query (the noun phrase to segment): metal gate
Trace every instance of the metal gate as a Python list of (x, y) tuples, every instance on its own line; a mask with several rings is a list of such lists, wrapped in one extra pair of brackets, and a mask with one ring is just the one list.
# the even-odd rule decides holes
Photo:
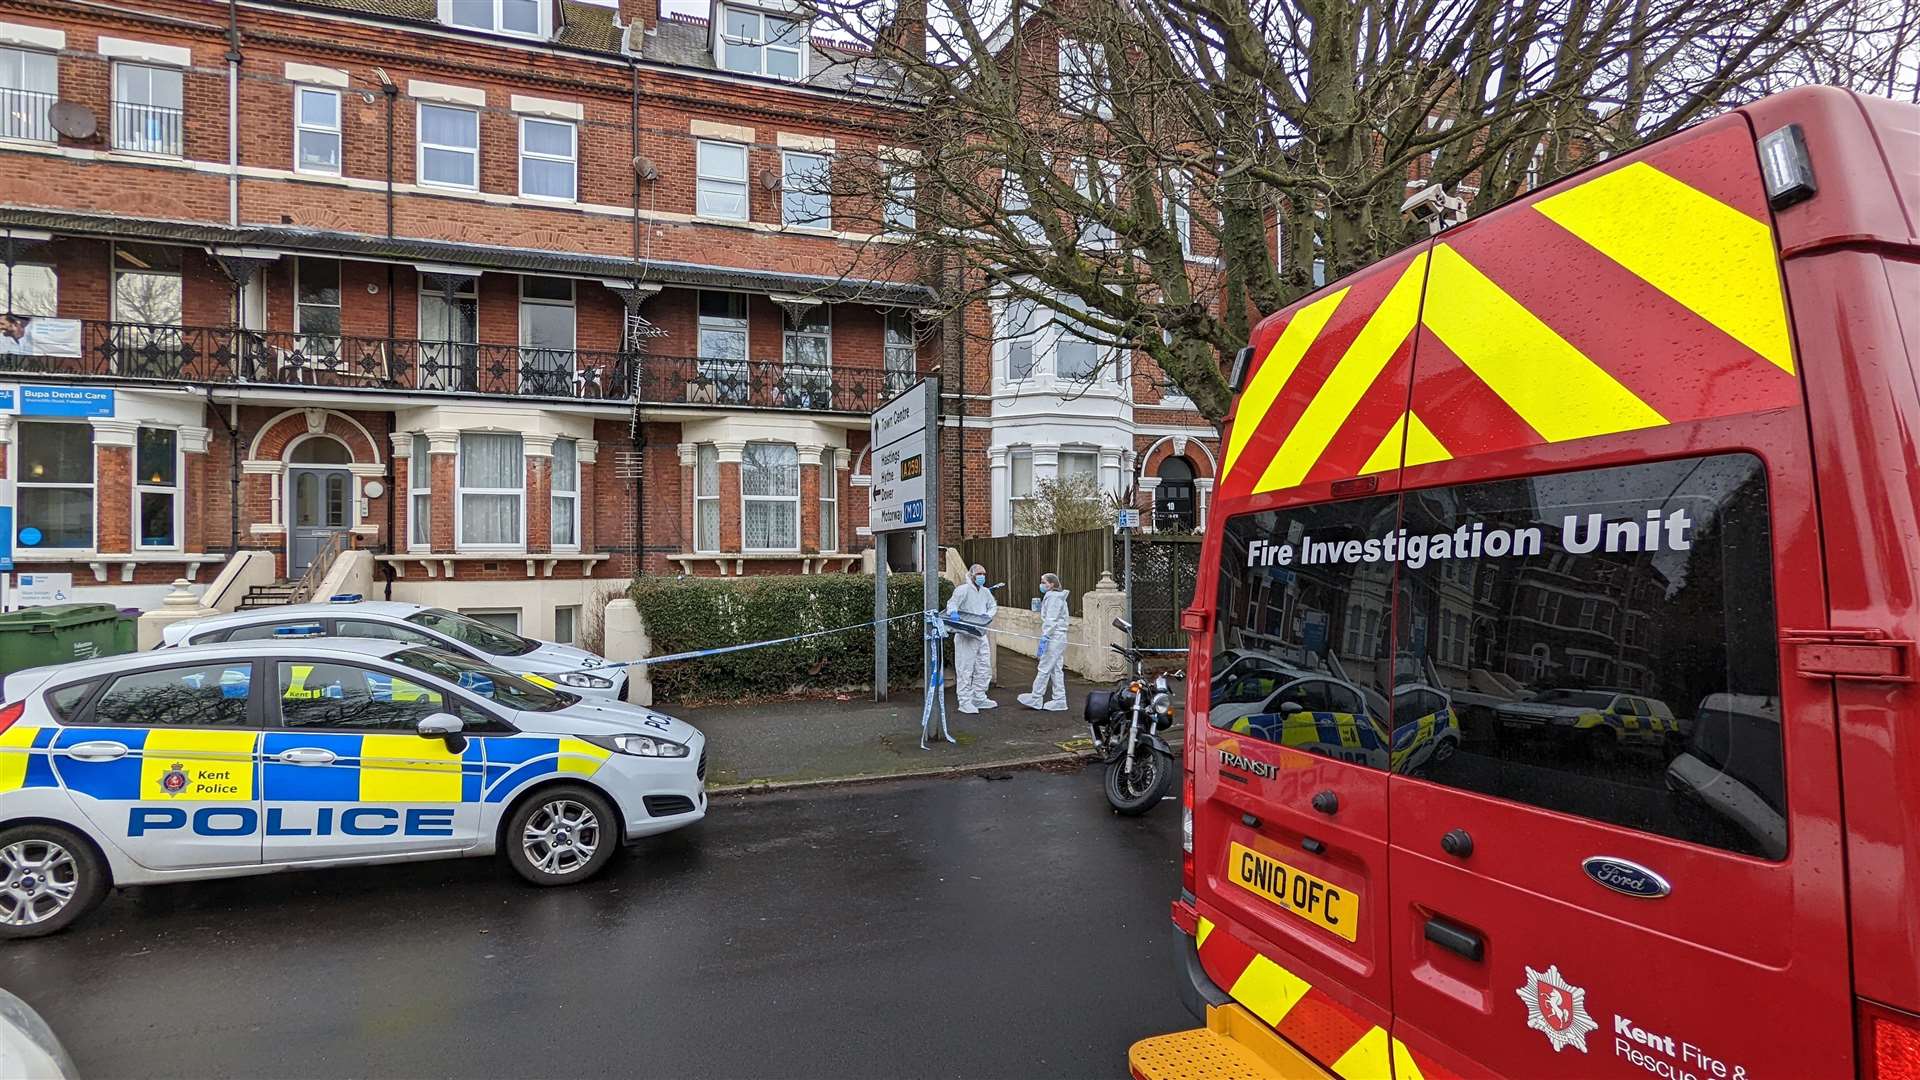
[[(1132, 584), (1122, 586), (1131, 590), (1135, 645), (1142, 648), (1183, 649), (1188, 644), (1179, 624), (1180, 614), (1192, 601), (1196, 584), (1201, 542), (1201, 536), (1173, 536), (1137, 534), (1132, 542)], [(1115, 537), (1114, 567), (1122, 566), (1120, 539)]]

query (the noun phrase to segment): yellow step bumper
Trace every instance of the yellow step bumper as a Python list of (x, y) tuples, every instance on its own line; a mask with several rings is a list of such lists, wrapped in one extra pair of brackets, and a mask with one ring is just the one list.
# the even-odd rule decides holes
[(1130, 1074), (1138, 1080), (1336, 1080), (1332, 1075), (1286, 1041), (1256, 1017), (1238, 1005), (1209, 1006), (1206, 1027), (1149, 1038), (1132, 1045), (1129, 1052)]

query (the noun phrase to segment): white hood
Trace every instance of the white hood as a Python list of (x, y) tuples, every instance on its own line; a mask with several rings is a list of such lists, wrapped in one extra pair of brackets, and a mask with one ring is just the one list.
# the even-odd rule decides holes
[[(584, 698), (561, 710), (553, 712), (522, 712), (515, 714), (515, 724), (525, 732), (538, 734), (581, 735), (644, 734), (684, 744), (699, 744), (705, 741), (698, 729), (676, 718), (639, 706), (617, 701)], [(650, 717), (656, 721), (653, 725), (646, 722)]]
[(536, 649), (511, 659), (530, 670), (540, 672), (562, 672), (601, 667), (609, 663), (605, 658), (573, 646), (544, 642)]

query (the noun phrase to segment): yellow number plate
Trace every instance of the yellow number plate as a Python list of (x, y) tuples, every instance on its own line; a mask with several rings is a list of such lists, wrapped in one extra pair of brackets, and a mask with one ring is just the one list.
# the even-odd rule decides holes
[(1357, 938), (1358, 895), (1250, 849), (1233, 841), (1230, 845), (1228, 875), (1236, 884), (1307, 921), (1351, 942)]

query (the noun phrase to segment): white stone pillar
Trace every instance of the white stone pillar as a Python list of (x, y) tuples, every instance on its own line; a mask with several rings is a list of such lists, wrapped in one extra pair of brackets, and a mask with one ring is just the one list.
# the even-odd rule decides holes
[(1116, 447), (1104, 447), (1099, 450), (1098, 459), (1098, 474), (1100, 490), (1110, 495), (1119, 496), (1125, 492), (1125, 482), (1122, 470), (1122, 450)]
[(988, 452), (990, 469), (990, 534), (997, 537), (1007, 535), (1012, 531), (1009, 505), (1010, 479), (1007, 447), (990, 447)]
[(1212, 478), (1196, 478), (1194, 482), (1196, 494), (1196, 528), (1203, 530), (1207, 527), (1211, 495), (1216, 481)]

